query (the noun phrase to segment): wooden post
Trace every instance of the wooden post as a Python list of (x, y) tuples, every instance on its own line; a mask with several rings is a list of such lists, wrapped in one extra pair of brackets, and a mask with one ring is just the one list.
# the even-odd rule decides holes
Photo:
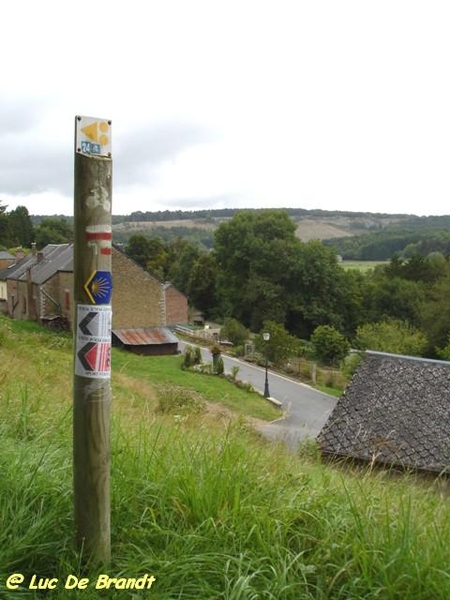
[(111, 393), (110, 374), (112, 277), (111, 272), (112, 234), (111, 219), (112, 177), (112, 162), (110, 148), (110, 121), (85, 117), (76, 117), (75, 126), (74, 255), (74, 370), (73, 397), (73, 457), (75, 534), (77, 549), (83, 553), (83, 560), (93, 565), (108, 565), (110, 558), (110, 415)]

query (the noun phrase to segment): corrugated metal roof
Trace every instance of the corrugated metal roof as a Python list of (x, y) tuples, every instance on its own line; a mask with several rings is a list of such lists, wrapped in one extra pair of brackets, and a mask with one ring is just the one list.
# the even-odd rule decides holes
[(178, 344), (178, 339), (169, 329), (161, 327), (151, 327), (153, 328), (116, 329), (111, 332), (125, 345), (150, 345), (173, 344)]

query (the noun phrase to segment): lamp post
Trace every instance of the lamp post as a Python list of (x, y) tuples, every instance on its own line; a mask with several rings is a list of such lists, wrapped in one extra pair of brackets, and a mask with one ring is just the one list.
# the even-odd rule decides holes
[(270, 333), (268, 332), (264, 332), (263, 334), (263, 338), (266, 343), (265, 346), (265, 378), (264, 393), (264, 397), (266, 398), (270, 397), (268, 379), (268, 350), (267, 343), (270, 339)]

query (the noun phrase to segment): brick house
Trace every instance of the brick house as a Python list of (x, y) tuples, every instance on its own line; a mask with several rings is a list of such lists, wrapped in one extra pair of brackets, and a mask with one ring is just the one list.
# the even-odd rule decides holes
[[(0, 272), (0, 281), (6, 282), (7, 296), (7, 312), (11, 317), (42, 321), (58, 318), (65, 322), (72, 328), (73, 314), (73, 244), (49, 244), (41, 252), (29, 254), (13, 266)], [(170, 284), (161, 282), (158, 278), (147, 272), (117, 249), (113, 247), (112, 258), (113, 286), (112, 303), (114, 329), (169, 326), (188, 322), (187, 298)]]

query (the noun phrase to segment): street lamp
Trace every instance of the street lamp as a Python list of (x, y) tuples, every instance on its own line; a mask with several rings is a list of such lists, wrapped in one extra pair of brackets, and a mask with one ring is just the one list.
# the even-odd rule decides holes
[(268, 381), (268, 350), (267, 343), (270, 339), (270, 333), (268, 332), (264, 332), (263, 334), (263, 338), (266, 343), (265, 348), (265, 376), (264, 395), (265, 399), (270, 397)]

